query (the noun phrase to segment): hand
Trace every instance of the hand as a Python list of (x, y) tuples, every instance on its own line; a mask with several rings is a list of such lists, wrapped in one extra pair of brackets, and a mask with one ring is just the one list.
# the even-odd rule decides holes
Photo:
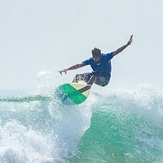
[(66, 69), (62, 70), (57, 71), (62, 75), (63, 71), (66, 75), (68, 70), (69, 69)]
[(127, 45), (130, 45), (132, 43), (133, 39), (133, 35), (131, 35), (129, 41), (128, 40)]

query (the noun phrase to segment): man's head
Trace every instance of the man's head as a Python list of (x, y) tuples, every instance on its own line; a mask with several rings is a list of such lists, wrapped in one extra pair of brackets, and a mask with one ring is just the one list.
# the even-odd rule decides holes
[(93, 60), (96, 62), (99, 62), (101, 58), (101, 50), (97, 48), (94, 48), (92, 51)]

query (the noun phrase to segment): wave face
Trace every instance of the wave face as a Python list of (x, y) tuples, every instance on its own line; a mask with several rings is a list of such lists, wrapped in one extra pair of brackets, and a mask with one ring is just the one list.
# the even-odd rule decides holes
[(91, 119), (90, 126), (84, 134), (80, 140), (78, 144), (78, 148), (79, 152), (77, 156), (70, 160), (70, 162), (77, 162), (81, 163), (88, 162), (92, 162), (103, 163), (101, 162), (112, 163), (144, 163), (163, 162), (162, 155), (163, 157), (163, 97), (162, 92), (157, 89), (145, 85), (141, 85), (137, 90), (122, 90), (114, 91), (109, 94), (100, 93), (100, 95), (96, 93), (95, 95), (95, 103), (91, 107), (92, 111), (92, 115)]
[[(163, 95), (161, 90), (147, 85), (141, 85), (134, 90), (123, 89), (115, 90), (109, 90), (109, 88), (102, 88), (97, 91), (92, 89), (91, 95), (86, 102), (80, 105), (72, 106), (63, 105), (58, 98), (53, 95), (54, 88), (45, 88), (43, 91), (36, 95), (29, 95), (21, 97), (4, 97), (0, 99), (0, 162), (13, 163), (59, 163), (63, 162), (74, 163), (83, 163), (87, 162), (92, 163), (132, 163), (159, 163), (163, 162)], [(48, 90), (53, 90), (52, 93)], [(106, 90), (104, 94), (104, 89)]]

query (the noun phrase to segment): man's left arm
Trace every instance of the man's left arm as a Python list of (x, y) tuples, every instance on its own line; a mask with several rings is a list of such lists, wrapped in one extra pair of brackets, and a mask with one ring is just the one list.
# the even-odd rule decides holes
[(133, 39), (132, 40), (133, 36), (134, 35), (131, 35), (129, 41), (127, 42), (128, 43), (119, 48), (115, 51), (112, 52), (113, 57), (118, 54), (120, 53), (127, 47), (131, 44)]

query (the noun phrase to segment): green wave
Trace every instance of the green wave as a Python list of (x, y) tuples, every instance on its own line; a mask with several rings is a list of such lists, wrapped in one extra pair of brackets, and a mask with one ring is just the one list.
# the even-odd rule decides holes
[[(150, 113), (148, 112), (144, 114), (141, 112), (132, 111), (132, 107), (136, 108), (140, 108), (139, 104), (135, 105), (131, 105), (131, 101), (126, 99), (128, 101), (122, 101), (118, 99), (111, 100), (110, 97), (110, 103), (114, 104), (109, 106), (108, 102), (101, 104), (95, 106), (93, 112), (90, 128), (86, 132), (81, 139), (78, 145), (78, 154), (69, 159), (69, 163), (83, 163), (87, 162), (92, 163), (104, 163), (102, 162), (111, 163), (155, 163), (159, 163), (163, 156), (162, 151), (163, 153), (163, 118), (159, 119), (156, 113), (156, 118), (154, 119), (150, 118)], [(140, 109), (148, 111), (147, 110), (145, 107)], [(153, 113), (154, 117), (157, 109)]]

